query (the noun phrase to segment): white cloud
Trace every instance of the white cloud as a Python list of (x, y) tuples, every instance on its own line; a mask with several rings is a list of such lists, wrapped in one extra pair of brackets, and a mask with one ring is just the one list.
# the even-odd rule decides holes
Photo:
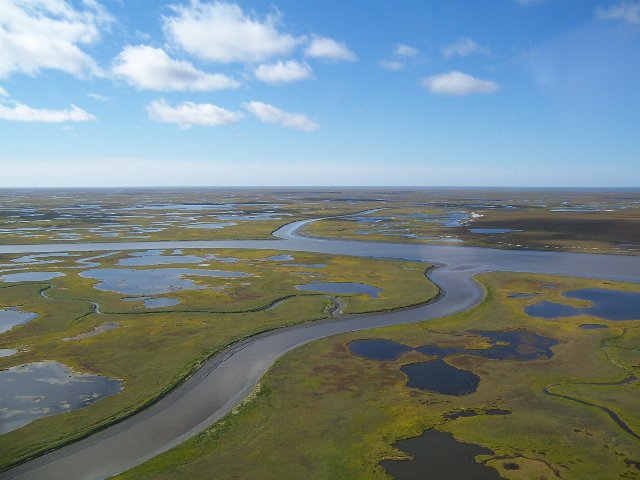
[(445, 58), (449, 58), (455, 56), (462, 56), (462, 57), (474, 54), (488, 54), (489, 50), (485, 47), (481, 46), (471, 38), (461, 37), (454, 43), (442, 49), (442, 53)]
[(6, 77), (13, 73), (17, 72), (35, 75), (44, 69), (56, 69), (78, 76), (97, 75), (101, 73), (94, 59), (82, 50), (80, 46), (92, 44), (100, 38), (100, 29), (107, 26), (113, 20), (108, 13), (94, 1), (83, 1), (84, 9), (77, 9), (65, 0), (1, 0), (0, 5), (0, 77)]
[(221, 63), (242, 62), (260, 62), (277, 55), (286, 55), (292, 52), (305, 38), (279, 32), (280, 16), (273, 14), (261, 20), (254, 15), (245, 14), (238, 5), (222, 2), (204, 3), (198, 0), (192, 0), (188, 6), (176, 5), (171, 7), (175, 15), (163, 17), (164, 29), (169, 38), (187, 52), (200, 58)]
[(207, 126), (217, 126), (235, 123), (243, 118), (243, 114), (239, 112), (234, 112), (209, 103), (204, 103), (198, 104), (191, 102), (184, 102), (174, 107), (170, 106), (164, 99), (152, 101), (146, 108), (150, 119), (162, 123), (171, 123), (179, 125), (182, 128), (189, 128), (194, 125)]
[(387, 60), (379, 62), (381, 67), (387, 70), (394, 71), (400, 71), (404, 69), (405, 65), (404, 63), (400, 61), (395, 60), (385, 61)]
[(640, 2), (626, 1), (622, 1), (607, 8), (600, 8), (596, 11), (596, 15), (599, 19), (606, 20), (620, 20), (633, 25), (640, 26)]
[(305, 51), (305, 56), (313, 58), (318, 58), (336, 61), (355, 61), (357, 58), (353, 52), (347, 48), (345, 44), (327, 37), (314, 36), (310, 44)]
[(239, 83), (234, 79), (222, 74), (214, 74), (206, 73), (195, 68), (190, 62), (171, 59), (162, 49), (143, 45), (136, 46), (126, 46), (116, 58), (112, 70), (115, 76), (123, 79), (133, 86), (142, 89), (161, 91), (208, 91), (238, 87)]
[(91, 92), (89, 93), (87, 93), (87, 97), (91, 98), (98, 101), (104, 102), (108, 102), (112, 99), (108, 97), (103, 95)]
[(9, 95), (7, 91), (4, 88), (0, 86), (0, 97), (8, 97)]
[(297, 113), (288, 113), (272, 105), (255, 101), (243, 103), (242, 106), (257, 118), (264, 123), (278, 124), (284, 127), (310, 132), (319, 129), (319, 125), (304, 115)]
[(446, 95), (461, 96), (473, 94), (487, 94), (496, 92), (500, 87), (496, 82), (489, 80), (483, 80), (458, 71), (451, 71), (449, 72), (424, 78), (420, 81), (422, 85), (433, 93)]
[(313, 74), (311, 67), (307, 63), (303, 63), (291, 60), (285, 62), (281, 61), (271, 64), (263, 64), (254, 69), (254, 74), (257, 79), (265, 83), (273, 84), (288, 83), (306, 79), (312, 78)]
[(58, 123), (71, 121), (72, 122), (82, 122), (95, 120), (95, 117), (84, 110), (72, 104), (69, 109), (62, 110), (37, 109), (18, 102), (12, 102), (11, 106), (5, 103), (0, 103), (0, 120), (24, 122)]
[(395, 56), (406, 57), (416, 57), (419, 53), (419, 52), (416, 48), (403, 44), (397, 44), (394, 53)]

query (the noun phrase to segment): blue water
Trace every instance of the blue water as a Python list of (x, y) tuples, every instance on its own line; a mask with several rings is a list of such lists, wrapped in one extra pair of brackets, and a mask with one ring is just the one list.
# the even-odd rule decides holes
[(398, 358), (403, 354), (414, 349), (401, 343), (383, 339), (364, 339), (362, 340), (356, 340), (349, 342), (348, 347), (351, 353), (355, 355), (370, 359), (385, 361), (394, 360)]
[(607, 320), (620, 321), (640, 319), (640, 292), (630, 292), (593, 288), (563, 292), (563, 297), (589, 301), (593, 304), (588, 307), (576, 307), (569, 305), (545, 301), (534, 304), (525, 308), (525, 313), (531, 316), (545, 318), (568, 317), (582, 315), (596, 316)]

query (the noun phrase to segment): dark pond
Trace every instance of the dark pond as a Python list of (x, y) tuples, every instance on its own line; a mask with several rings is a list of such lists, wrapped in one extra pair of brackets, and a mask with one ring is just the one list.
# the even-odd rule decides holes
[(533, 293), (511, 293), (507, 296), (510, 298), (527, 298), (531, 297), (536, 296), (539, 294)]
[(38, 316), (36, 313), (28, 312), (21, 312), (16, 309), (12, 308), (10, 309), (0, 309), (0, 333), (7, 331), (14, 327), (28, 322), (34, 319)]
[(498, 480), (502, 478), (496, 470), (476, 462), (475, 457), (479, 455), (493, 455), (494, 453), (491, 449), (474, 444), (461, 442), (455, 439), (452, 434), (435, 430), (427, 430), (421, 436), (399, 441), (394, 446), (412, 456), (412, 460), (383, 460), (380, 464), (395, 480)]
[(99, 290), (110, 291), (124, 294), (143, 295), (163, 294), (178, 290), (189, 290), (204, 289), (208, 287), (197, 285), (194, 281), (183, 277), (194, 276), (228, 278), (246, 277), (251, 275), (246, 273), (233, 271), (180, 268), (160, 268), (158, 269), (99, 269), (91, 270), (80, 273), (80, 277), (98, 280), (100, 283), (93, 287)]
[(368, 295), (372, 298), (377, 298), (382, 289), (367, 284), (346, 282), (319, 282), (310, 284), (296, 285), (296, 288), (300, 290), (336, 294), (364, 294)]
[(506, 228), (468, 228), (468, 231), (472, 233), (483, 234), (501, 234), (521, 231), (522, 230), (517, 230)]
[(459, 369), (449, 364), (441, 359), (404, 365), (400, 369), (408, 378), (407, 387), (433, 391), (447, 395), (454, 395), (458, 396), (473, 393), (477, 388), (480, 380), (479, 376), (470, 371)]
[(581, 324), (579, 327), (586, 330), (601, 329), (608, 328), (607, 325), (599, 324)]
[(25, 272), (19, 273), (7, 274), (0, 276), (0, 281), (7, 282), (20, 282), (41, 281), (45, 281), (50, 280), (54, 278), (60, 277), (65, 275), (64, 273), (56, 272)]
[(0, 435), (15, 430), (41, 417), (62, 413), (85, 407), (101, 398), (115, 394), (122, 390), (122, 382), (117, 380), (101, 376), (75, 373), (64, 364), (51, 361), (41, 361), (17, 366), (0, 371)]
[(545, 318), (566, 317), (582, 315), (594, 316), (609, 320), (619, 321), (640, 319), (640, 292), (630, 292), (593, 288), (563, 292), (563, 297), (589, 301), (593, 304), (588, 307), (575, 307), (568, 305), (545, 301), (534, 304), (525, 308), (525, 312), (531, 316)]
[(355, 355), (370, 359), (385, 361), (398, 359), (403, 354), (414, 349), (412, 348), (400, 343), (388, 340), (380, 339), (364, 339), (362, 340), (355, 340), (348, 343), (348, 347), (351, 353)]
[(366, 358), (377, 360), (392, 360), (399, 357), (403, 353), (414, 350), (424, 354), (441, 357), (464, 354), (479, 356), (490, 359), (527, 361), (531, 360), (551, 358), (553, 354), (551, 347), (557, 344), (557, 340), (539, 335), (524, 329), (517, 329), (508, 331), (486, 331), (474, 330), (467, 333), (481, 336), (489, 340), (492, 345), (484, 349), (469, 349), (462, 347), (444, 347), (428, 344), (413, 348), (403, 344), (388, 340), (380, 339), (368, 339), (356, 340), (349, 342), (348, 347), (351, 353)]

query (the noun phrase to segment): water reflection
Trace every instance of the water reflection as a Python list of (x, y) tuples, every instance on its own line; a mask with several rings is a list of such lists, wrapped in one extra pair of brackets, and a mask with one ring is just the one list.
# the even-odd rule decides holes
[(15, 430), (39, 418), (75, 410), (89, 405), (99, 399), (120, 392), (123, 386), (121, 381), (101, 376), (75, 373), (64, 364), (51, 361), (41, 361), (17, 366), (0, 371), (0, 435)]

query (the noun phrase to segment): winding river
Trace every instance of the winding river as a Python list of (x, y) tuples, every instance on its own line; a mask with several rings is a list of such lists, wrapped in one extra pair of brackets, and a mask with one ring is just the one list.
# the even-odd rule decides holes
[(477, 274), (490, 271), (506, 271), (555, 274), (626, 281), (640, 283), (640, 257), (517, 250), (503, 250), (473, 247), (385, 243), (311, 238), (300, 235), (296, 232), (311, 220), (303, 220), (286, 225), (274, 232), (275, 240), (200, 241), (24, 245), (0, 246), (0, 253), (34, 253), (193, 248), (217, 249), (230, 248), (298, 251), (431, 262), (439, 266), (428, 275), (441, 289), (441, 294), (435, 301), (418, 307), (377, 314), (340, 315), (332, 319), (277, 330), (256, 336), (233, 345), (210, 360), (194, 375), (154, 405), (123, 421), (91, 436), (30, 461), (2, 474), (0, 478), (41, 479), (100, 479), (122, 472), (175, 446), (201, 431), (225, 415), (254, 389), (258, 381), (278, 357), (299, 346), (317, 339), (341, 333), (391, 325), (410, 323), (463, 311), (479, 303), (484, 295), (483, 288), (472, 278)]

